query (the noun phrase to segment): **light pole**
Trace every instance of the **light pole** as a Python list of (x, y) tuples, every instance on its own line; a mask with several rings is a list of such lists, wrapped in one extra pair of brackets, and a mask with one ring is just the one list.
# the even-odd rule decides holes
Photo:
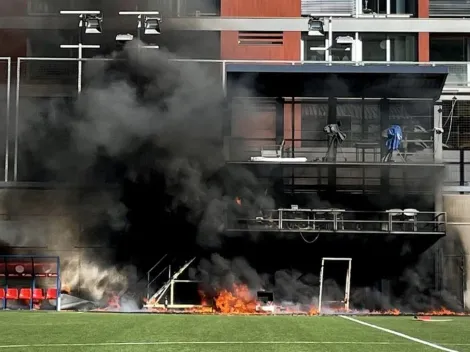
[(79, 31), (78, 44), (72, 45), (60, 45), (61, 48), (66, 49), (78, 49), (78, 63), (77, 86), (77, 90), (79, 95), (82, 89), (83, 53), (83, 49), (99, 49), (101, 45), (86, 45), (82, 44), (82, 39), (83, 32), (86, 34), (101, 34), (102, 30), (102, 25), (101, 27), (102, 20), (101, 11), (60, 11), (60, 14), (65, 15), (79, 15)]
[(160, 35), (160, 25), (162, 21), (159, 12), (155, 11), (140, 12), (138, 11), (121, 11), (118, 15), (129, 16), (137, 16), (138, 20), (137, 25), (137, 38), (141, 40), (142, 33), (142, 29), (144, 35)]

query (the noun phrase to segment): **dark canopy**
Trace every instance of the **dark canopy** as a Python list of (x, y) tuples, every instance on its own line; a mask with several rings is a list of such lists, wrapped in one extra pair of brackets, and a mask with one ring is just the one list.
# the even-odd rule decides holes
[[(234, 97), (252, 96), (254, 91), (257, 95), (265, 97), (304, 97), (397, 98), (436, 99), (440, 97), (448, 72), (448, 67), (424, 65), (400, 65), (396, 64), (386, 65), (378, 65), (374, 64), (366, 65), (312, 63), (304, 64), (233, 64), (227, 63), (226, 72), (227, 95)], [(250, 90), (239, 88), (247, 86)]]

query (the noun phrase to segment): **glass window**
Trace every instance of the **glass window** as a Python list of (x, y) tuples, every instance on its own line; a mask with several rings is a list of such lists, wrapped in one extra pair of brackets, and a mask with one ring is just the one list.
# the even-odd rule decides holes
[(337, 38), (340, 37), (348, 37), (355, 38), (355, 34), (353, 33), (334, 33), (333, 38), (334, 40), (332, 52), (332, 61), (352, 61), (352, 44), (342, 45), (336, 43)]
[(462, 37), (436, 37), (430, 36), (430, 61), (467, 61), (467, 43), (466, 38)]
[(390, 41), (390, 61), (417, 61), (417, 35), (389, 35)]
[(373, 33), (373, 34), (366, 33), (361, 35), (362, 43), (362, 50), (363, 48), (362, 57), (362, 61), (386, 61), (387, 57), (386, 52), (386, 44), (387, 38), (386, 34), (382, 33), (378, 34)]
[(321, 36), (304, 36), (304, 61), (325, 61), (325, 50), (312, 50), (312, 48), (325, 48), (325, 37)]
[(387, 0), (364, 0), (363, 7), (363, 9), (368, 9), (372, 10), (373, 13), (380, 14), (386, 14), (387, 12)]
[(417, 0), (390, 0), (390, 13), (393, 14), (410, 14), (414, 16), (417, 16)]

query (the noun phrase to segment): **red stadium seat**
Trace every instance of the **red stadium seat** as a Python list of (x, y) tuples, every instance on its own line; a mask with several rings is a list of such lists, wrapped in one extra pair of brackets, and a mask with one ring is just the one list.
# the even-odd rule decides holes
[(48, 288), (50, 289), (47, 289), (46, 295), (46, 299), (57, 299), (57, 289), (53, 288)]
[(19, 299), (18, 298), (18, 289), (16, 288), (8, 288), (6, 294), (6, 299), (13, 300)]
[(39, 288), (35, 288), (33, 291), (33, 300), (41, 300), (45, 299), (43, 292), (43, 290)]
[(32, 290), (29, 288), (21, 288), (19, 294), (19, 299), (30, 300), (32, 296)]
[(0, 288), (0, 299), (4, 299), (5, 297), (5, 292), (4, 288)]

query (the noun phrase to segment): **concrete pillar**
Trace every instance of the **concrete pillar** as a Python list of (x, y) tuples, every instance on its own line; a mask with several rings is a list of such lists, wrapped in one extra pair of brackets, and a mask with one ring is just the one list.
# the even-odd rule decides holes
[(443, 288), (444, 292), (449, 293), (461, 300), (465, 309), (470, 309), (470, 217), (470, 195), (444, 195), (443, 200), (444, 209), (447, 213), (449, 224), (447, 230), (447, 237), (441, 240), (441, 244), (443, 255)]

